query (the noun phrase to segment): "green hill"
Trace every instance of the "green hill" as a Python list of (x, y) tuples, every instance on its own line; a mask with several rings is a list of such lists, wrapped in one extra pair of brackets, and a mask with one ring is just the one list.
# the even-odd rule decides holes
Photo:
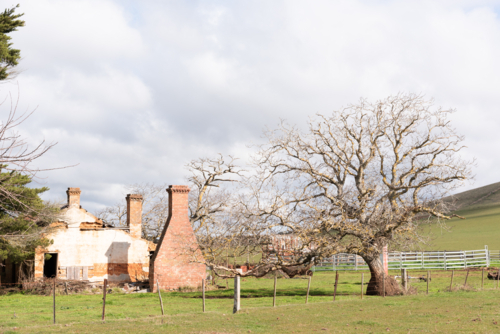
[(483, 249), (486, 244), (490, 250), (500, 250), (500, 182), (467, 191), (445, 198), (445, 202), (452, 203), (456, 214), (464, 216), (466, 220), (458, 219), (453, 219), (447, 223), (449, 230), (441, 229), (438, 225), (434, 225), (426, 230), (431, 233), (433, 239), (431, 243), (425, 247), (428, 250), (464, 250)]
[(450, 203), (455, 210), (468, 210), (476, 208), (495, 206), (500, 205), (500, 182), (485, 186), (460, 193), (447, 197), (444, 200), (445, 202)]

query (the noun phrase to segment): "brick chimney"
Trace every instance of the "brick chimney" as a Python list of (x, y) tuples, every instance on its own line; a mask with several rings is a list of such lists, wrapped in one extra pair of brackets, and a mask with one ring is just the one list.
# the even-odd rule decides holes
[(142, 211), (142, 203), (143, 199), (142, 195), (134, 194), (129, 194), (126, 196), (127, 206), (127, 226), (129, 227), (130, 235), (136, 238), (141, 238)]
[(80, 196), (81, 192), (80, 188), (71, 188), (71, 187), (65, 192), (67, 193), (68, 203), (68, 208), (73, 207), (81, 208), (80, 207)]
[(157, 287), (156, 283), (158, 279), (160, 289), (167, 290), (172, 290), (187, 286), (196, 287), (200, 285), (206, 274), (206, 269), (204, 263), (198, 263), (192, 260), (203, 261), (203, 257), (198, 245), (197, 241), (189, 220), (188, 205), (188, 197), (190, 189), (186, 186), (175, 185), (169, 187), (167, 191), (169, 195), (169, 215), (161, 236), (150, 264), (149, 279), (151, 291), (156, 291)]

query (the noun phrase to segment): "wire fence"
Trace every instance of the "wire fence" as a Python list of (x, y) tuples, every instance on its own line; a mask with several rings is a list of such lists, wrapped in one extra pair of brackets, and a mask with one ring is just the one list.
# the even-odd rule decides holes
[[(285, 304), (324, 301), (336, 302), (341, 298), (356, 298), (363, 299), (371, 275), (366, 272), (337, 272), (336, 273), (326, 272), (300, 279), (277, 279), (277, 276), (249, 281), (237, 279), (229, 281), (224, 298), (227, 302), (219, 303), (221, 298), (211, 299), (217, 291), (209, 291), (205, 294), (205, 281), (201, 282), (202, 289), (195, 296), (191, 295), (173, 301), (170, 293), (164, 292), (152, 294), (135, 295), (114, 293), (105, 298), (110, 287), (104, 283), (100, 290), (102, 302), (98, 303), (101, 297), (86, 300), (79, 298), (79, 294), (75, 294), (76, 299), (72, 299), (63, 281), (57, 280), (48, 281), (45, 287), (47, 296), (34, 300), (35, 305), (28, 309), (29, 304), (18, 304), (18, 308), (11, 306), (0, 311), (0, 315), (9, 317), (9, 324), (16, 319), (20, 321), (53, 324), (62, 324), (79, 320), (94, 322), (99, 318), (104, 321), (109, 313), (112, 319), (123, 317), (143, 318), (144, 314), (139, 313), (137, 308), (155, 317), (180, 312), (179, 302), (186, 304), (185, 312), (204, 312), (225, 309), (224, 313), (230, 313), (229, 302), (236, 296), (245, 301), (244, 308), (253, 305), (260, 307), (274, 307)], [(466, 270), (451, 270), (451, 272), (442, 270), (393, 270), (389, 272), (391, 277), (397, 279), (400, 283), (404, 294), (428, 294), (442, 291), (453, 292), (462, 290), (473, 291), (499, 289), (500, 277), (498, 269), (488, 271), (483, 268), (473, 268)], [(268, 292), (261, 296), (251, 296), (250, 292), (255, 293), (257, 287)], [(164, 314), (162, 296), (166, 302)], [(238, 299), (238, 308), (232, 311), (238, 313), (240, 303)], [(205, 304), (205, 296), (209, 302)], [(242, 293), (236, 293), (240, 288)]]

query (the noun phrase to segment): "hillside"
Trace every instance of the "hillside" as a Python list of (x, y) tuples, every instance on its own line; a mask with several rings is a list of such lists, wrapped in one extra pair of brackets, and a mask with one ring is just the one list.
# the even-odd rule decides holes
[(453, 195), (445, 198), (444, 200), (449, 203), (453, 203), (453, 207), (457, 210), (467, 210), (484, 207), (500, 205), (500, 181), (489, 185), (470, 190)]
[(444, 199), (448, 202), (452, 202), (457, 214), (465, 217), (465, 220), (459, 219), (453, 219), (447, 223), (449, 230), (444, 230), (435, 225), (426, 230), (431, 233), (433, 240), (430, 244), (425, 247), (428, 250), (464, 250), (483, 249), (486, 244), (490, 250), (500, 250), (500, 182), (482, 187), (456, 194)]

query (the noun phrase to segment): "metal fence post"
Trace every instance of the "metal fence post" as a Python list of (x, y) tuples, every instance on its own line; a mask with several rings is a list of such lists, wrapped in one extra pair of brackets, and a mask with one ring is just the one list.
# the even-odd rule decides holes
[(489, 246), (485, 245), (485, 252), (486, 262), (486, 266), (489, 267), (490, 265), (490, 256), (489, 252), (488, 247)]

